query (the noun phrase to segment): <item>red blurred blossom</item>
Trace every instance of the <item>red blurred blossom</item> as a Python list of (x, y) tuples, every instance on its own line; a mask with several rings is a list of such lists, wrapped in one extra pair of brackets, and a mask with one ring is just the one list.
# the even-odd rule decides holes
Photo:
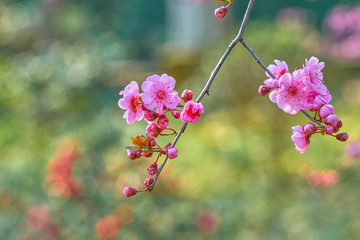
[(42, 205), (32, 207), (27, 213), (26, 217), (28, 226), (39, 234), (47, 239), (58, 239), (60, 236), (60, 231), (57, 225), (51, 220), (50, 213), (49, 209), (46, 206)]
[(113, 215), (110, 215), (103, 217), (98, 220), (95, 226), (95, 232), (97, 236), (101, 239), (111, 239), (115, 237), (118, 233), (119, 229), (119, 221), (117, 217)]
[(198, 230), (205, 233), (210, 233), (215, 232), (218, 228), (219, 224), (219, 220), (217, 215), (213, 212), (209, 211), (204, 211), (200, 213), (197, 218), (196, 223)]
[(72, 170), (75, 162), (80, 153), (78, 142), (76, 140), (69, 138), (62, 140), (53, 158), (51, 158), (48, 164), (47, 176), (46, 177), (49, 184), (50, 189), (56, 194), (68, 198), (75, 198), (81, 193), (82, 189), (82, 183), (72, 175)]
[(309, 184), (313, 186), (320, 187), (326, 187), (335, 185), (338, 181), (339, 177), (338, 178), (338, 173), (334, 170), (325, 170), (320, 172), (316, 171), (312, 171), (308, 173), (306, 177)]

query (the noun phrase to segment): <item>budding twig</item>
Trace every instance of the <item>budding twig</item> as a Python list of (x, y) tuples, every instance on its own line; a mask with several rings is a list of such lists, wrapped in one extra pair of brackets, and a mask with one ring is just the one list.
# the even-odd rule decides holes
[[(205, 94), (209, 95), (209, 90), (211, 85), (220, 69), (228, 56), (237, 43), (241, 42), (246, 49), (250, 52), (258, 64), (274, 79), (276, 78), (274, 75), (263, 63), (251, 48), (244, 40), (243, 37), (244, 31), (254, 4), (255, 0), (249, 0), (249, 2), (245, 13), (238, 33), (231, 43), (229, 45), (212, 72), (206, 84), (196, 100), (199, 104), (205, 95)], [(152, 191), (160, 174), (164, 167), (168, 159), (167, 155), (159, 168), (156, 175), (154, 178), (154, 180), (147, 190)], [(184, 123), (180, 130), (176, 136), (171, 146), (174, 147), (179, 139), (181, 135), (185, 130), (188, 123)], [(324, 128), (325, 127), (303, 110), (300, 111), (307, 116), (312, 122), (316, 123), (320, 127)]]
[[(220, 69), (222, 65), (232, 50), (236, 45), (242, 37), (246, 24), (248, 20), (255, 0), (250, 0), (241, 25), (239, 31), (237, 35), (227, 48), (226, 50), (215, 67), (208, 80), (206, 84), (196, 100), (197, 103), (201, 102), (206, 93), (207, 94), (209, 95), (209, 90), (212, 83)], [(149, 187), (149, 192), (153, 189), (155, 185), (159, 175), (164, 167), (168, 159), (168, 157), (166, 156), (160, 167), (159, 166), (158, 171), (155, 177), (153, 182)], [(175, 138), (171, 146), (174, 147), (181, 135), (185, 130), (186, 127), (188, 123), (185, 123)]]

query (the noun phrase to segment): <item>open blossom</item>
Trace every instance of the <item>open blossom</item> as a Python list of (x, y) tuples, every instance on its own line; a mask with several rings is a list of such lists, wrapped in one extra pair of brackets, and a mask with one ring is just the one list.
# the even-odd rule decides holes
[(298, 114), (299, 110), (303, 108), (303, 103), (304, 99), (307, 95), (307, 92), (305, 91), (303, 82), (298, 78), (296, 74), (291, 75), (290, 73), (286, 73), (280, 77), (278, 84), (279, 84), (279, 88), (275, 89), (270, 93), (269, 97), (271, 101), (278, 104), (279, 108), (283, 109), (284, 112), (291, 114)]
[(272, 77), (266, 72), (265, 71), (266, 76), (270, 79), (265, 80), (264, 83), (265, 85), (270, 87), (273, 88), (278, 88), (278, 79), (284, 74), (289, 72), (287, 64), (285, 61), (274, 60), (274, 61), (276, 65), (273, 64), (269, 65), (268, 69), (273, 73), (276, 78), (277, 79), (272, 79)]
[(124, 90), (119, 92), (119, 94), (123, 96), (118, 102), (118, 106), (121, 108), (126, 110), (123, 116), (126, 120), (128, 124), (132, 124), (136, 121), (140, 121), (143, 117), (143, 112), (142, 105), (141, 96), (139, 93), (139, 87), (137, 82), (133, 81), (131, 83), (126, 86)]
[(303, 153), (306, 151), (309, 143), (309, 138), (305, 133), (303, 126), (297, 125), (299, 126), (292, 127), (293, 131), (293, 135), (291, 137), (292, 141), (295, 143), (296, 149)]
[(185, 123), (187, 122), (196, 123), (198, 120), (200, 116), (200, 115), (204, 113), (203, 109), (203, 105), (200, 103), (196, 103), (195, 101), (191, 100), (186, 103), (183, 110), (180, 115), (180, 119)]
[(156, 107), (156, 111), (160, 113), (162, 112), (165, 106), (170, 109), (175, 109), (181, 100), (179, 96), (177, 91), (173, 90), (176, 82), (174, 78), (166, 74), (162, 74), (161, 76), (154, 74), (154, 75), (147, 77), (146, 81), (143, 82), (141, 87), (144, 92), (142, 95), (142, 100), (144, 105), (147, 109), (152, 110)]
[(302, 72), (304, 75), (304, 83), (317, 93), (322, 95), (326, 95), (327, 91), (326, 87), (323, 83), (323, 75), (321, 71), (324, 67), (325, 66), (324, 62), (319, 62), (319, 59), (313, 56), (309, 60), (305, 59), (305, 65), (303, 68)]

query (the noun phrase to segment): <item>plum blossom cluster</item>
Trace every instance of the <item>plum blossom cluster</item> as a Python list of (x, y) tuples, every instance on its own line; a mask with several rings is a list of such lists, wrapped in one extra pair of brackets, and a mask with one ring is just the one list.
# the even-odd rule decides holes
[(214, 10), (216, 11), (214, 13), (217, 18), (221, 18), (225, 17), (225, 16), (227, 13), (228, 8), (229, 8), (233, 1), (234, 0), (218, 0), (216, 1), (225, 2), (229, 2), (227, 6), (223, 6)]
[(324, 67), (324, 63), (319, 61), (319, 59), (313, 56), (309, 60), (305, 59), (305, 64), (301, 70), (298, 66), (291, 74), (285, 61), (274, 60), (275, 64), (271, 64), (268, 68), (275, 78), (265, 71), (267, 78), (259, 88), (259, 94), (264, 96), (269, 92), (269, 99), (285, 112), (293, 115), (298, 113), (301, 110), (309, 110), (314, 113), (313, 119), (316, 124), (309, 122), (303, 126), (299, 125), (292, 128), (293, 132), (291, 139), (295, 143), (296, 149), (303, 153), (306, 151), (310, 142), (310, 138), (313, 134), (320, 133), (323, 135), (329, 135), (335, 137), (340, 141), (345, 141), (349, 138), (347, 132), (338, 133), (342, 126), (342, 122), (334, 113), (334, 107), (329, 104), (332, 97), (323, 82), (323, 75), (322, 70)]
[[(184, 90), (180, 97), (174, 88), (176, 82), (174, 78), (164, 73), (160, 76), (155, 74), (146, 78), (141, 87), (143, 93), (139, 94), (139, 87), (137, 82), (133, 81), (120, 92), (121, 98), (118, 103), (119, 107), (125, 110), (123, 117), (128, 124), (132, 124), (143, 119), (147, 122), (146, 133), (145, 135), (138, 136), (131, 138), (133, 146), (127, 147), (127, 157), (133, 160), (143, 157), (150, 158), (155, 154), (157, 154), (156, 160), (147, 167), (147, 173), (151, 176), (144, 181), (145, 189), (140, 190), (130, 187), (125, 187), (123, 191), (126, 197), (130, 197), (140, 192), (148, 191), (150, 186), (154, 180), (153, 176), (157, 174), (158, 170), (158, 159), (163, 155), (170, 159), (175, 159), (178, 155), (178, 151), (171, 142), (162, 147), (157, 143), (156, 138), (160, 136), (176, 135), (178, 133), (169, 126), (169, 117), (180, 120), (185, 123), (189, 122), (196, 123), (204, 112), (202, 104), (194, 101), (192, 91), (188, 90)], [(180, 105), (181, 100), (186, 104)]]

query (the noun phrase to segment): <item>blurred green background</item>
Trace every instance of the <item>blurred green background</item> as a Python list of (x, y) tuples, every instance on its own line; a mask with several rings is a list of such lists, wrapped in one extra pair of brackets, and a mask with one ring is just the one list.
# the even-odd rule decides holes
[[(198, 96), (219, 59), (238, 30), (247, 2), (235, 0), (224, 20), (213, 16), (214, 9), (224, 4), (213, 0), (142, 1), (108, 0), (1, 0), (0, 7), (0, 239), (88, 239), (113, 238), (109, 232), (113, 231), (117, 239), (360, 239), (360, 234), (360, 168), (354, 156), (350, 158), (346, 153), (347, 143), (341, 143), (330, 137), (314, 136), (306, 153), (301, 155), (293, 146), (291, 126), (302, 125), (309, 121), (302, 115), (290, 116), (257, 92), (258, 87), (266, 78), (264, 72), (244, 48), (238, 44), (224, 64), (207, 96), (203, 99), (205, 113), (196, 125), (189, 125), (178, 143), (179, 157), (168, 162), (154, 191), (126, 199), (121, 192), (126, 185), (141, 189), (151, 160), (143, 159), (132, 161), (127, 158), (125, 147), (131, 145), (130, 137), (145, 134), (145, 123), (141, 122), (128, 126), (122, 117), (123, 111), (117, 106), (118, 94), (130, 81), (143, 82), (148, 75), (166, 73), (177, 80), (176, 91), (190, 89)], [(324, 75), (325, 83), (332, 94), (336, 113), (343, 122), (342, 130), (350, 133), (349, 141), (358, 141), (360, 134), (360, 6), (358, 1), (318, 0), (298, 1), (256, 0), (245, 34), (245, 39), (267, 66), (275, 59), (285, 60), (291, 70), (304, 64), (304, 59), (314, 56), (325, 62)], [(334, 168), (340, 178), (335, 186), (313, 187), (305, 175), (312, 170), (321, 171)], [(116, 217), (117, 224), (99, 223), (100, 219), (107, 216)], [(55, 183), (61, 174), (67, 175), (65, 186)], [(178, 129), (182, 124), (171, 119), (172, 128)], [(164, 143), (172, 141), (172, 137), (164, 137)]]

